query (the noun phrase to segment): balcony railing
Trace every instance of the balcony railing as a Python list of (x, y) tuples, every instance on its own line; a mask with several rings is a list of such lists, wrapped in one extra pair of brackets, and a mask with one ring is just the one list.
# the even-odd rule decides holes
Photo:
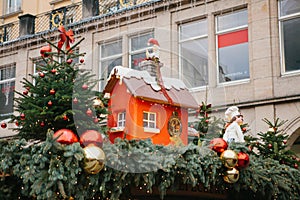
[[(55, 29), (60, 25), (70, 25), (79, 23), (83, 20), (82, 7), (82, 2), (74, 4), (51, 11), (44, 13), (38, 14), (34, 19), (34, 33), (32, 34), (37, 34), (49, 31)], [(104, 15), (112, 14), (128, 9), (133, 9), (136, 7), (161, 1), (162, 0), (98, 0), (98, 4), (99, 8), (97, 14), (100, 17)], [(15, 40), (20, 38), (20, 22), (16, 20), (15, 22), (1, 26), (0, 27), (0, 44), (3, 43)]]

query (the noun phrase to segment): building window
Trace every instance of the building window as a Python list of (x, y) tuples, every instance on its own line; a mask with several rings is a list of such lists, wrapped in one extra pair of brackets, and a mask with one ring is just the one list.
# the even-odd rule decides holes
[(218, 61), (217, 59), (219, 74), (219, 81), (220, 83), (232, 81), (236, 81), (250, 78), (249, 77), (249, 61), (248, 38), (248, 15), (247, 10), (243, 10), (221, 15), (216, 17), (216, 28), (218, 51), (217, 50)]
[(292, 72), (300, 69), (300, 59), (299, 55), (300, 49), (300, 41), (298, 38), (300, 34), (300, 4), (298, 0), (279, 0), (279, 19), (281, 42), (281, 55), (283, 72)]
[(180, 66), (180, 77), (189, 88), (194, 88), (203, 86), (207, 85), (208, 81), (208, 49), (207, 20), (205, 19), (200, 21), (183, 24), (179, 26), (179, 44), (180, 60), (179, 58)]
[(156, 128), (156, 113), (148, 112), (143, 112), (143, 127), (148, 128)]
[(15, 85), (15, 73), (16, 69), (15, 64), (12, 65), (0, 67), (0, 91), (1, 89), (0, 98), (0, 120), (6, 119), (10, 117), (9, 116), (13, 114), (13, 101)]
[(21, 11), (21, 5), (22, 1), (20, 0), (7, 0), (5, 1), (6, 5), (6, 14), (8, 14), (19, 11), (20, 9)]
[(126, 113), (124, 112), (120, 112), (122, 113), (118, 113), (118, 123), (117, 121), (118, 127), (125, 127), (125, 119)]
[(152, 32), (149, 33), (141, 34), (134, 36), (130, 38), (130, 48), (129, 53), (130, 67), (133, 69), (139, 69), (139, 63), (144, 60), (145, 60), (146, 56), (146, 49), (149, 48), (147, 44), (149, 39), (154, 37), (154, 33)]
[(99, 73), (100, 81), (100, 85), (99, 87), (101, 91), (103, 90), (106, 84), (108, 78), (111, 71), (115, 66), (119, 66), (122, 65), (122, 40), (118, 40), (116, 41), (105, 43), (100, 45), (100, 61), (99, 65), (100, 65)]

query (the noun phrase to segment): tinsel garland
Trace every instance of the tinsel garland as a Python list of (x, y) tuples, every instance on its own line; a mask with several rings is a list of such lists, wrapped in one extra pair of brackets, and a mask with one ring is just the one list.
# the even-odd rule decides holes
[[(106, 166), (100, 173), (93, 175), (83, 172), (83, 161), (84, 155), (83, 150), (79, 143), (68, 145), (63, 145), (55, 141), (52, 136), (53, 132), (49, 132), (46, 141), (28, 141), (21, 139), (4, 140), (0, 142), (1, 160), (0, 171), (8, 175), (1, 178), (0, 197), (4, 199), (80, 199), (91, 199), (95, 198), (106, 199), (128, 199), (136, 194), (130, 191), (138, 190), (150, 195), (154, 188), (158, 189), (161, 199), (168, 195), (168, 191), (176, 191), (183, 185), (189, 185), (193, 187), (202, 187), (206, 191), (215, 192), (234, 199), (242, 198), (247, 199), (259, 198), (274, 199), (300, 199), (300, 171), (269, 158), (267, 159), (250, 155), (251, 162), (247, 168), (240, 170), (240, 178), (235, 184), (224, 183), (223, 177), (224, 167), (218, 154), (205, 145), (201, 147), (191, 144), (181, 147), (153, 145), (150, 140), (137, 141), (119, 140), (114, 144), (107, 143), (102, 146), (107, 158)], [(238, 151), (243, 147), (231, 146), (234, 150)]]

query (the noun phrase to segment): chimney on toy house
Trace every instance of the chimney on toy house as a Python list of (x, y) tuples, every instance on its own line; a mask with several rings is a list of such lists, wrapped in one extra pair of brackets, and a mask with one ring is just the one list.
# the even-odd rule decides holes
[[(157, 40), (153, 38), (150, 38), (148, 41), (148, 46), (151, 46), (151, 48), (146, 50), (146, 60), (143, 61), (139, 63), (139, 66), (140, 70), (145, 71), (147, 71), (151, 76), (155, 77), (158, 82), (162, 79), (160, 69), (163, 65), (159, 60), (159, 52), (160, 48), (159, 44)], [(150, 53), (149, 51), (150, 49)]]

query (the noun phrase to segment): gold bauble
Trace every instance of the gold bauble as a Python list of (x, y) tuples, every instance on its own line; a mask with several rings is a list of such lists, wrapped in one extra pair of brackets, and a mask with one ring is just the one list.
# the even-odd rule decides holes
[(96, 108), (98, 107), (103, 108), (104, 106), (103, 102), (98, 98), (95, 98), (93, 101), (93, 107)]
[(105, 160), (105, 155), (104, 151), (100, 148), (96, 146), (92, 145), (88, 145), (83, 149), (84, 151), (85, 156), (84, 163), (84, 169), (87, 173), (92, 174), (96, 174), (100, 172), (103, 169)]
[(228, 183), (234, 183), (238, 181), (239, 177), (239, 172), (236, 168), (232, 168), (232, 169), (227, 170), (224, 175), (223, 177), (224, 181), (226, 181)]
[(238, 161), (238, 157), (236, 153), (232, 150), (225, 150), (221, 155), (220, 157), (222, 161), (222, 162), (225, 166), (226, 167), (231, 169), (232, 168), (236, 166)]

